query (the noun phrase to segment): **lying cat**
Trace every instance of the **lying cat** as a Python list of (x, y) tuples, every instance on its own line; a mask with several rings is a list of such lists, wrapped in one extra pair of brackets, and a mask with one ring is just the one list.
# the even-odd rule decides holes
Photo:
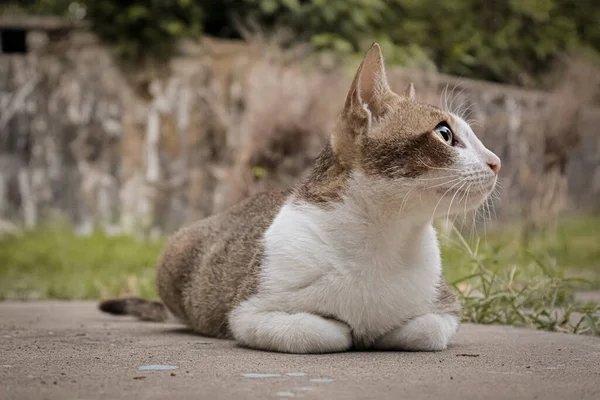
[[(456, 115), (416, 101), (412, 84), (402, 96), (392, 92), (388, 85), (380, 47), (374, 43), (359, 67), (328, 143), (316, 161), (311, 175), (291, 191), (256, 195), (221, 213), (184, 227), (171, 237), (158, 264), (158, 292), (167, 309), (195, 331), (206, 336), (234, 339), (242, 345), (257, 349), (294, 353), (340, 352), (351, 348), (426, 351), (444, 350), (455, 333), (460, 323), (460, 305), (456, 296), (442, 279), (440, 251), (432, 221), (435, 216), (459, 213), (480, 206), (494, 188), (500, 168), (500, 159), (483, 145), (465, 121)], [(147, 320), (163, 320), (168, 315), (163, 304), (139, 299), (119, 299), (102, 302), (99, 309), (115, 314), (131, 314)]]

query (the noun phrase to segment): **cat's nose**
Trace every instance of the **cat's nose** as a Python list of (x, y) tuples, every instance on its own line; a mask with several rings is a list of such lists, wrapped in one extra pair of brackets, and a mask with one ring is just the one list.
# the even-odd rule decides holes
[(501, 161), (499, 157), (491, 151), (487, 149), (486, 148), (484, 159), (487, 164), (497, 176), (501, 168)]
[(498, 162), (488, 162), (488, 165), (496, 175), (498, 174), (501, 168), (501, 163), (498, 159)]

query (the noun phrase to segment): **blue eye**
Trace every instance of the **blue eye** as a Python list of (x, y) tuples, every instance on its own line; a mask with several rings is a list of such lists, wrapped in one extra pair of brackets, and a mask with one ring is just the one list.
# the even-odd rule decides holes
[(453, 135), (452, 131), (449, 127), (444, 121), (436, 126), (435, 130), (442, 138), (447, 144), (452, 145), (453, 143)]

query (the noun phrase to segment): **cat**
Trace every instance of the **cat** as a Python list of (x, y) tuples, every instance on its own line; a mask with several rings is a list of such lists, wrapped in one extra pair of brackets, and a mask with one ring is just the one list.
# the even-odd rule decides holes
[(380, 46), (374, 42), (359, 66), (327, 145), (318, 157), (309, 176), (289, 191), (257, 194), (221, 213), (191, 224), (172, 234), (158, 263), (157, 286), (163, 304), (134, 298), (110, 300), (100, 303), (100, 309), (113, 314), (131, 314), (146, 320), (163, 321), (167, 315), (165, 308), (199, 334), (219, 338), (233, 338), (242, 346), (261, 350), (292, 353), (324, 353), (360, 349), (421, 351), (445, 350), (460, 326), (461, 307), (455, 292), (442, 279), (440, 251), (432, 221), (434, 217), (459, 213), (480, 207), (494, 189), (501, 164), (500, 159), (483, 145), (466, 122), (457, 115), (416, 101), (413, 83), (401, 95), (394, 93), (388, 85)]

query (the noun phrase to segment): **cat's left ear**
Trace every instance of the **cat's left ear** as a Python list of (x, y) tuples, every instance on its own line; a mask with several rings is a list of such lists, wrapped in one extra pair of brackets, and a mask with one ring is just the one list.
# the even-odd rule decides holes
[(356, 140), (369, 132), (378, 121), (388, 110), (387, 100), (391, 93), (385, 73), (383, 57), (379, 45), (375, 42), (369, 50), (358, 68), (346, 98), (344, 108), (341, 114), (341, 121), (334, 129), (331, 136), (331, 144), (333, 150), (343, 162), (350, 162), (355, 155)]
[(368, 51), (359, 67), (347, 96), (345, 106), (345, 112), (356, 112), (358, 108), (365, 110), (370, 114), (369, 119), (375, 118), (376, 119), (384, 115), (387, 110), (387, 106), (385, 102), (391, 91), (388, 84), (385, 70), (383, 57), (380, 46), (375, 42)]
[(413, 82), (410, 82), (404, 93), (404, 96), (411, 100), (415, 100), (415, 90)]

